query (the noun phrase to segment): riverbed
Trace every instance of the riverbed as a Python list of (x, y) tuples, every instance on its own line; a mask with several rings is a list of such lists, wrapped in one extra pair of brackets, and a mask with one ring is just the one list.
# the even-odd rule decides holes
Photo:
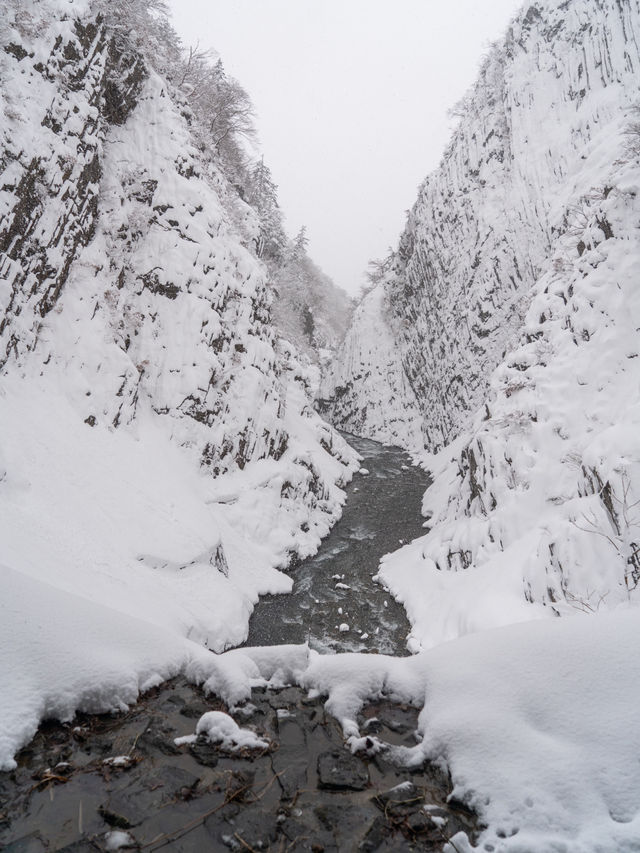
[[(453, 797), (449, 774), (428, 763), (408, 768), (393, 760), (393, 746), (410, 747), (416, 743), (418, 709), (379, 697), (363, 708), (357, 719), (360, 731), (389, 746), (351, 755), (337, 721), (324, 712), (322, 697), (309, 698), (301, 688), (255, 689), (250, 701), (231, 708), (179, 677), (147, 692), (129, 711), (111, 715), (78, 715), (69, 723), (45, 722), (32, 742), (17, 755), (17, 770), (0, 774), (0, 848), (15, 853), (43, 853), (54, 850), (75, 853), (123, 849), (183, 852), (264, 850), (321, 853), (439, 851), (461, 829), (474, 837), (475, 817)], [(322, 652), (346, 651), (404, 653), (409, 625), (401, 607), (373, 579), (381, 556), (423, 532), (419, 506), (429, 478), (400, 450), (350, 436), (346, 437), (362, 456), (362, 469), (348, 486), (344, 513), (316, 555), (290, 568), (294, 583), (292, 594), (261, 599), (251, 620), (248, 644), (258, 645), (306, 642)], [(229, 752), (202, 736), (188, 745), (175, 740), (193, 733), (198, 719), (210, 709), (227, 713), (265, 739), (261, 748)]]

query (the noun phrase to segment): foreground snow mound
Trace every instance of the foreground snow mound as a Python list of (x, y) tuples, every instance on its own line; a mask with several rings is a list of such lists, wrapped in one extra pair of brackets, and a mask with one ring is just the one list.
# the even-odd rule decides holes
[(578, 616), (549, 623), (534, 623), (492, 631), (444, 645), (418, 657), (425, 661), (427, 677), (426, 702), (419, 721), (424, 740), (415, 751), (432, 759), (444, 758), (451, 770), (456, 794), (470, 803), (489, 824), (480, 841), (498, 851), (591, 853), (635, 850), (640, 844), (640, 808), (636, 794), (640, 788), (640, 733), (636, 723), (640, 697), (640, 660), (635, 652), (640, 646), (640, 613), (636, 609), (595, 616)]
[(55, 587), (0, 564), (0, 667), (2, 686), (0, 693), (0, 770), (13, 769), (13, 754), (34, 736), (41, 719), (71, 720), (77, 710), (93, 713), (124, 710), (144, 691), (183, 671), (207, 667), (211, 654), (198, 645), (183, 638), (169, 627), (154, 625), (73, 592)]

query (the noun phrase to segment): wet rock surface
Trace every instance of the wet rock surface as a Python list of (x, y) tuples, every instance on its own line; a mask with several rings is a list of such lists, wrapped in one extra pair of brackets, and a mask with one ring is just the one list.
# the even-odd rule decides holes
[[(451, 787), (447, 776), (430, 765), (409, 770), (393, 764), (387, 751), (368, 757), (349, 753), (337, 722), (324, 712), (322, 700), (310, 700), (297, 687), (278, 691), (255, 689), (248, 705), (229, 711), (239, 724), (253, 729), (268, 741), (269, 747), (229, 753), (203, 739), (177, 747), (173, 739), (194, 733), (197, 718), (206, 710), (229, 710), (180, 678), (148, 692), (130, 711), (117, 715), (79, 716), (70, 724), (44, 724), (31, 744), (19, 754), (17, 770), (0, 774), (0, 848), (8, 853), (40, 853), (44, 851), (86, 851), (120, 849), (187, 851), (362, 851), (441, 850), (448, 839), (462, 829), (473, 834), (474, 818), (463, 807), (446, 803)], [(363, 734), (375, 731), (378, 738), (390, 744), (414, 746), (417, 709), (381, 700), (364, 708), (359, 722)]]
[(342, 517), (323, 541), (318, 552), (290, 570), (295, 583), (291, 595), (262, 596), (251, 617), (247, 646), (310, 642), (310, 646), (320, 651), (366, 651), (406, 655), (406, 641), (410, 626), (403, 609), (386, 590), (372, 581), (381, 557), (424, 533), (421, 506), (422, 497), (430, 481), (426, 471), (412, 465), (409, 455), (402, 450), (344, 433), (346, 440), (362, 455), (361, 470), (346, 488), (347, 498)]

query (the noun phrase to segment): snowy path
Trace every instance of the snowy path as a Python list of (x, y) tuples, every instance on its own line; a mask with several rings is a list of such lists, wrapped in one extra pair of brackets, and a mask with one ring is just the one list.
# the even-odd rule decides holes
[(421, 499), (429, 481), (427, 473), (410, 464), (410, 457), (402, 450), (350, 435), (344, 436), (362, 456), (362, 467), (368, 474), (357, 474), (347, 488), (348, 496), (341, 519), (324, 540), (317, 554), (293, 569), (294, 587), (290, 595), (264, 596), (255, 608), (250, 624), (247, 646), (309, 642), (312, 648), (322, 651), (377, 651), (403, 655), (410, 627), (403, 610), (383, 588), (372, 581), (382, 556), (423, 533), (420, 511)]

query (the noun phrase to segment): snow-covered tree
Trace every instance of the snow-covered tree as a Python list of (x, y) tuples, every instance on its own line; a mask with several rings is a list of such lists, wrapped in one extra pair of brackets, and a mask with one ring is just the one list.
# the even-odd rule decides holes
[(306, 226), (302, 225), (292, 244), (292, 258), (297, 261), (302, 259), (306, 255), (306, 251), (309, 241), (306, 235)]
[(280, 261), (286, 244), (286, 237), (283, 226), (283, 219), (277, 197), (277, 186), (273, 180), (270, 169), (265, 163), (263, 156), (254, 166), (249, 178), (246, 201), (257, 211), (259, 222), (259, 234), (256, 240), (256, 254), (261, 258)]

